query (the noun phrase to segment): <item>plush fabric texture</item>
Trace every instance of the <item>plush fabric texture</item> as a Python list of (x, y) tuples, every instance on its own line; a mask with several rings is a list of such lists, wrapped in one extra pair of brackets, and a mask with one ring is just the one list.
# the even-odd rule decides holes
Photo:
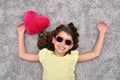
[(49, 26), (50, 22), (48, 18), (48, 17), (41, 15), (37, 15), (36, 12), (32, 11), (28, 11), (24, 14), (23, 19), (25, 26), (26, 32), (31, 35), (35, 34), (45, 29)]

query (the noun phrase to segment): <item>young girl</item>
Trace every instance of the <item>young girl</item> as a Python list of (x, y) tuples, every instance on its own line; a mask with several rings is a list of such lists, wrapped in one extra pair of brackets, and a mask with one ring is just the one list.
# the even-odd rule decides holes
[(95, 58), (99, 56), (102, 48), (103, 42), (107, 28), (107, 25), (103, 22), (99, 22), (98, 26), (99, 34), (98, 39), (92, 51), (84, 53), (85, 54), (79, 54), (77, 50), (76, 49), (78, 46), (78, 39), (79, 35), (77, 31), (77, 30), (73, 24), (73, 23), (68, 24), (67, 26), (63, 25), (58, 26), (56, 29), (50, 32), (41, 32), (38, 36), (38, 47), (40, 50), (39, 54), (32, 54), (27, 52), (26, 49), (24, 42), (24, 35), (25, 29), (24, 24), (22, 24), (18, 25), (17, 30), (18, 30), (18, 34), (19, 40), (18, 38), (19, 46), (18, 53), (19, 51), (19, 57), (25, 60), (30, 61), (40, 61), (43, 67), (43, 80), (75, 80), (75, 77), (74, 72), (76, 63), (79, 62), (90, 60)]

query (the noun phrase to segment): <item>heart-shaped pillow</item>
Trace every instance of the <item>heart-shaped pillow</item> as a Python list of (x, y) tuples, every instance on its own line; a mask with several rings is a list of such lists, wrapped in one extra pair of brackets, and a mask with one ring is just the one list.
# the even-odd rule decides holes
[(23, 19), (25, 27), (27, 33), (31, 35), (35, 34), (45, 29), (49, 26), (50, 22), (48, 18), (48, 17), (41, 15), (37, 15), (36, 12), (35, 12), (31, 10), (29, 11), (28, 11), (24, 14)]

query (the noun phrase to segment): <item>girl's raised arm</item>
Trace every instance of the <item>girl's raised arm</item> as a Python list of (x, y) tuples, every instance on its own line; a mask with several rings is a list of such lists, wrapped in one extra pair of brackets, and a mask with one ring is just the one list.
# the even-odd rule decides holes
[(107, 30), (107, 26), (104, 22), (100, 21), (102, 22), (99, 22), (98, 26), (99, 34), (98, 39), (92, 51), (81, 54), (79, 54), (78, 61), (80, 62), (81, 61), (85, 61), (93, 59), (99, 56), (100, 56), (100, 54), (101, 52), (104, 39), (106, 30)]
[(39, 61), (39, 59), (38, 54), (36, 54), (28, 53), (26, 50), (24, 39), (25, 27), (23, 23), (17, 26), (18, 34), (18, 55), (21, 59), (29, 61)]

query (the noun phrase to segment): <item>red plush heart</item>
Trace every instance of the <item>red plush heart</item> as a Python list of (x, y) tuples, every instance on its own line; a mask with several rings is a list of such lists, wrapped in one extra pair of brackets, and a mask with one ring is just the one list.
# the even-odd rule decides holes
[(41, 15), (37, 15), (36, 12), (32, 11), (28, 11), (24, 14), (23, 19), (25, 27), (27, 33), (31, 35), (35, 34), (45, 29), (49, 26), (50, 22), (48, 18), (48, 17)]

